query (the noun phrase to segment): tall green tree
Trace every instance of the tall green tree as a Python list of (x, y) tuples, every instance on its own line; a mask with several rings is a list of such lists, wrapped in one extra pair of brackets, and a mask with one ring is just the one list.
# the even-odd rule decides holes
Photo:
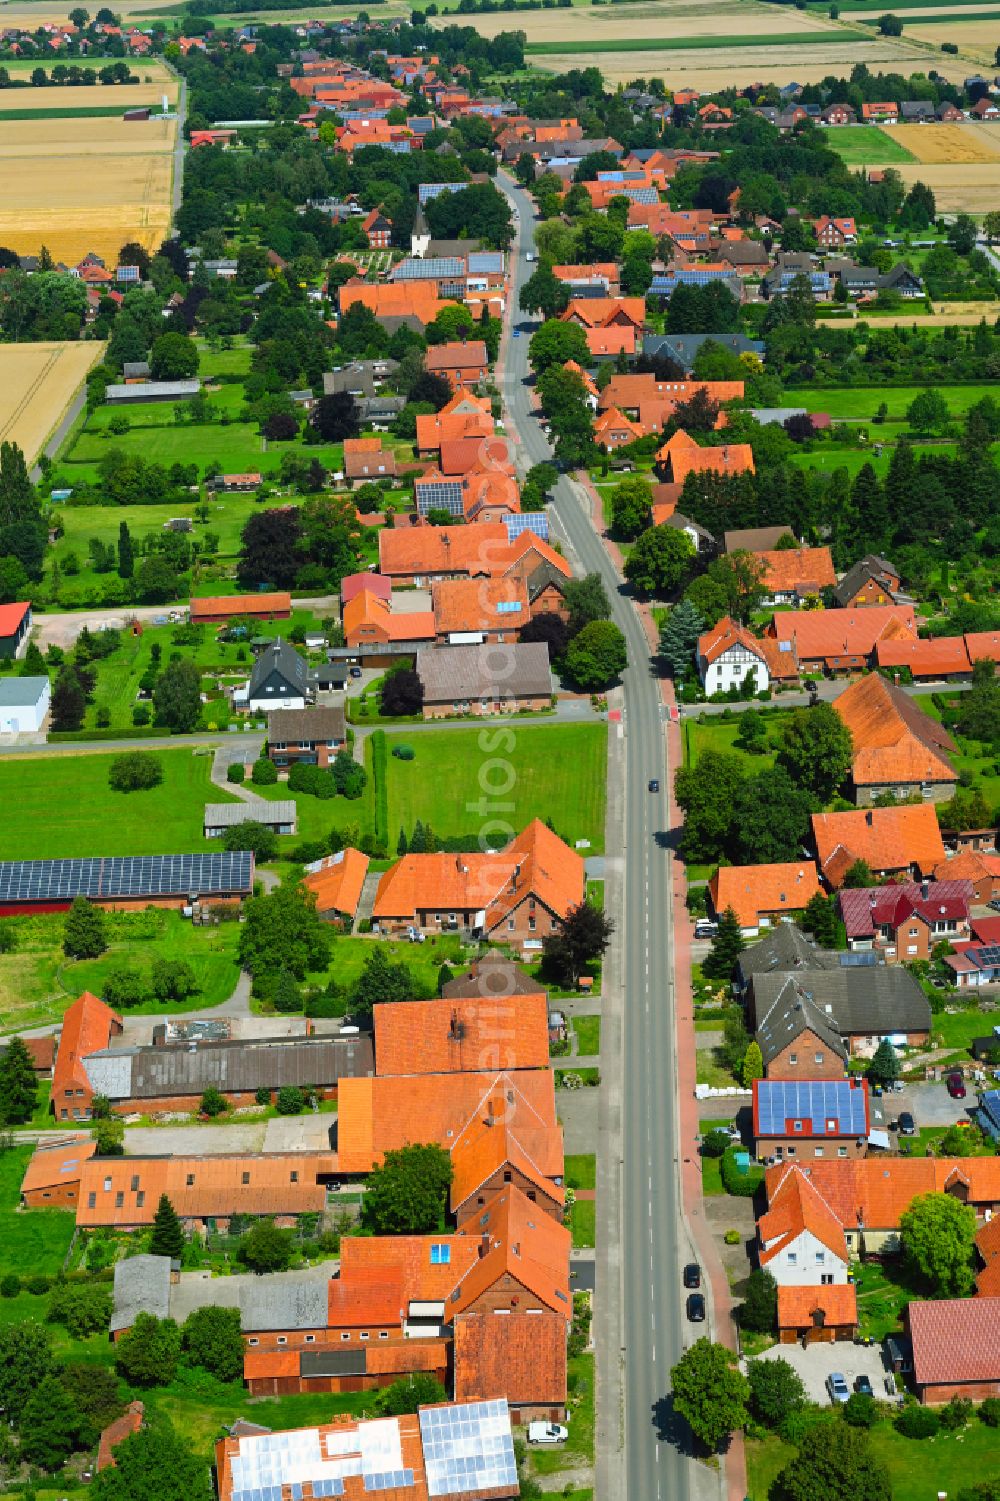
[(600, 957), (607, 949), (614, 925), (602, 909), (591, 902), (584, 901), (569, 911), (560, 928), (543, 939), (543, 969), (557, 984), (575, 988), (586, 965)]
[(731, 813), (731, 829), (728, 840), (734, 859), (742, 865), (789, 862), (798, 858), (808, 833), (811, 807), (809, 795), (794, 783), (782, 766), (767, 767), (741, 783), (734, 796)]
[(153, 691), (153, 700), (158, 722), (179, 733), (187, 733), (194, 729), (198, 722), (201, 712), (201, 681), (198, 669), (194, 662), (182, 659), (169, 663), (157, 679)]
[(816, 892), (810, 899), (798, 920), (798, 924), (805, 932), (811, 934), (820, 948), (831, 949), (835, 946), (837, 934), (836, 916), (831, 901), (820, 892)]
[(927, 1280), (938, 1297), (959, 1297), (970, 1293), (974, 1284), (973, 1253), (977, 1224), (974, 1210), (943, 1191), (917, 1195), (900, 1218), (900, 1242), (903, 1253), (911, 1269)]
[(732, 823), (732, 809), (739, 790), (746, 778), (746, 763), (743, 757), (732, 752), (710, 750), (700, 757), (696, 766), (680, 766), (675, 777), (675, 797), (685, 816), (681, 840), (681, 854), (686, 861), (710, 862), (718, 860), (725, 851)]
[(675, 1409), (688, 1423), (695, 1437), (713, 1453), (735, 1430), (745, 1425), (750, 1388), (747, 1379), (739, 1369), (734, 1352), (703, 1337), (690, 1347), (671, 1371), (671, 1382)]
[(599, 692), (607, 689), (618, 679), (627, 666), (627, 648), (624, 636), (618, 627), (610, 620), (594, 621), (584, 627), (571, 641), (566, 654), (566, 666), (575, 683), (585, 692)]
[(4, 1125), (22, 1124), (31, 1119), (37, 1103), (38, 1083), (31, 1057), (22, 1039), (18, 1036), (13, 1036), (0, 1057), (0, 1121)]
[(865, 1501), (893, 1501), (887, 1468), (873, 1455), (865, 1430), (845, 1424), (835, 1416), (825, 1418), (808, 1428), (799, 1443), (797, 1453), (778, 1475), (771, 1488), (770, 1501)]
[(154, 1219), (149, 1250), (152, 1255), (164, 1256), (174, 1260), (180, 1259), (183, 1253), (185, 1238), (180, 1220), (169, 1197), (164, 1193), (160, 1197)]
[(637, 475), (624, 478), (612, 490), (610, 499), (612, 534), (620, 540), (632, 541), (651, 526), (652, 489), (646, 480)]
[(760, 1423), (769, 1428), (777, 1428), (787, 1415), (805, 1407), (807, 1396), (803, 1380), (787, 1360), (778, 1358), (770, 1360), (751, 1360), (747, 1372), (750, 1387), (749, 1406), (751, 1415)]
[(68, 957), (76, 959), (96, 958), (107, 949), (106, 924), (103, 911), (81, 895), (73, 900), (66, 918), (63, 935), (63, 950)]
[(96, 1474), (88, 1492), (93, 1501), (198, 1501), (210, 1494), (210, 1474), (208, 1465), (174, 1434), (168, 1425), (159, 1422), (127, 1437), (114, 1451), (114, 1463)]
[(640, 595), (666, 597), (678, 589), (689, 573), (695, 558), (695, 550), (690, 538), (684, 531), (664, 525), (647, 528), (638, 538), (625, 562), (624, 571), (626, 577)]
[(19, 1436), (21, 1456), (30, 1463), (49, 1471), (59, 1470), (76, 1448), (81, 1426), (81, 1414), (71, 1395), (59, 1378), (53, 1374), (44, 1378), (27, 1399), (20, 1419)]
[(704, 619), (689, 599), (683, 598), (669, 613), (660, 630), (659, 647), (660, 656), (674, 680), (682, 680), (694, 665), (698, 639), (706, 628)]
[(118, 545), (118, 571), (120, 578), (129, 579), (133, 577), (134, 569), (134, 551), (130, 532), (127, 524), (124, 520), (120, 523)]
[(0, 1325), (0, 1405), (9, 1421), (18, 1424), (25, 1406), (31, 1395), (54, 1369), (54, 1363), (48, 1332), (34, 1320)]
[(883, 1038), (875, 1052), (868, 1069), (868, 1076), (874, 1083), (884, 1086), (894, 1083), (900, 1076), (900, 1062), (896, 1051), (889, 1038)]
[(763, 1269), (756, 1268), (750, 1272), (745, 1284), (744, 1301), (738, 1310), (738, 1321), (741, 1327), (758, 1333), (774, 1333), (777, 1326), (777, 1288), (773, 1276)]
[(195, 1310), (187, 1317), (182, 1329), (182, 1348), (190, 1361), (206, 1370), (222, 1382), (233, 1382), (242, 1378), (244, 1349), (238, 1308), (207, 1306)]
[(796, 710), (786, 725), (779, 760), (797, 785), (823, 802), (829, 801), (845, 780), (852, 762), (853, 744), (850, 730), (833, 707), (823, 702), (810, 708)]
[(571, 633), (575, 635), (585, 626), (595, 621), (605, 621), (610, 619), (611, 607), (603, 581), (599, 574), (592, 573), (581, 577), (567, 580), (564, 595), (566, 607), (569, 612), (569, 624)]
[(540, 313), (543, 319), (548, 320), (558, 318), (568, 305), (570, 298), (567, 286), (555, 276), (549, 264), (542, 261), (522, 286), (519, 296), (519, 306), (522, 311), (530, 313)]
[(240, 963), (256, 979), (287, 971), (300, 981), (309, 972), (324, 969), (329, 962), (330, 938), (316, 911), (315, 898), (301, 886), (281, 885), (268, 894), (251, 898), (244, 906), (245, 920), (241, 929), (239, 944)]
[(51, 714), (52, 728), (57, 731), (73, 731), (81, 729), (86, 709), (86, 694), (75, 666), (67, 663), (61, 668), (52, 691), (51, 702)]
[(449, 1153), (436, 1144), (406, 1146), (386, 1153), (382, 1165), (369, 1174), (364, 1199), (364, 1223), (377, 1234), (428, 1234), (442, 1228), (453, 1171)]
[(115, 1347), (115, 1365), (118, 1372), (131, 1386), (144, 1388), (170, 1385), (180, 1360), (181, 1346), (180, 1331), (172, 1318), (160, 1319), (140, 1310), (131, 1328), (122, 1334)]
[(712, 941), (712, 947), (702, 962), (702, 972), (707, 979), (731, 980), (737, 960), (746, 947), (738, 916), (730, 906), (720, 915), (716, 934)]

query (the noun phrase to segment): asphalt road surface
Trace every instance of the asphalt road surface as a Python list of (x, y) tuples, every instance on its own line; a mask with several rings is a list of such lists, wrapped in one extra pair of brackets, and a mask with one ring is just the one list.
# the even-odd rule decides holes
[[(667, 787), (666, 745), (659, 693), (651, 671), (648, 643), (633, 605), (621, 593), (615, 570), (588, 517), (578, 486), (561, 475), (550, 507), (585, 571), (601, 574), (612, 603), (612, 617), (626, 637), (630, 664), (625, 674), (625, 904), (613, 917), (621, 927), (626, 1020), (622, 1064), (624, 1112), (621, 1182), (623, 1243), (619, 1248), (623, 1311), (620, 1335), (625, 1373), (624, 1476), (610, 1469), (603, 1489), (600, 1452), (597, 1493), (606, 1501), (626, 1487), (630, 1501), (686, 1501), (693, 1487), (687, 1433), (674, 1430), (667, 1401), (670, 1369), (683, 1352), (682, 1266), (687, 1257), (682, 1223), (676, 1134), (671, 915), (668, 856), (657, 837), (665, 833), (667, 796), (646, 791), (651, 777)], [(497, 180), (517, 207), (519, 236), (514, 248), (508, 316), (522, 331), (508, 342), (503, 391), (520, 439), (518, 456), (525, 466), (551, 458), (551, 451), (534, 415), (532, 393), (528, 385), (528, 319), (518, 311), (519, 290), (538, 262), (523, 259), (534, 243), (534, 208), (527, 195), (502, 178)], [(599, 1205), (600, 1223), (614, 1236), (618, 1226), (608, 1226)]]

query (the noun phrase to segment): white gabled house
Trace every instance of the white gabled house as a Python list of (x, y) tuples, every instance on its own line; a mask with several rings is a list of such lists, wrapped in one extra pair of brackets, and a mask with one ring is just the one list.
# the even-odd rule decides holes
[(707, 695), (742, 687), (749, 673), (753, 680), (753, 693), (762, 692), (770, 686), (771, 672), (769, 657), (774, 645), (756, 638), (745, 628), (726, 616), (699, 638), (697, 649), (697, 667), (700, 679)]
[(757, 1220), (759, 1266), (770, 1273), (778, 1286), (813, 1286), (846, 1284), (849, 1256), (843, 1229), (836, 1215), (811, 1182), (806, 1171), (790, 1163), (785, 1174), (770, 1198), (769, 1209)]

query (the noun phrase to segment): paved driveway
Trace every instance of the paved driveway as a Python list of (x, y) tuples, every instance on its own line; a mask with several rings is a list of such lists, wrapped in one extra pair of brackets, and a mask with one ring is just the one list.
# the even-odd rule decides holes
[(946, 1126), (968, 1118), (976, 1103), (976, 1096), (971, 1081), (966, 1081), (967, 1094), (965, 1100), (951, 1099), (944, 1082), (908, 1084), (902, 1091), (885, 1096), (880, 1101), (872, 1102), (882, 1105), (887, 1121), (896, 1121), (901, 1110), (909, 1110), (913, 1116), (917, 1127)]
[(831, 1402), (825, 1384), (829, 1373), (838, 1372), (844, 1376), (852, 1391), (856, 1376), (863, 1374), (869, 1377), (876, 1396), (885, 1398), (884, 1379), (886, 1372), (881, 1349), (877, 1346), (868, 1347), (846, 1342), (831, 1344), (812, 1344), (804, 1349), (800, 1344), (774, 1346), (763, 1353), (761, 1359), (784, 1358), (802, 1378), (810, 1400), (829, 1406)]

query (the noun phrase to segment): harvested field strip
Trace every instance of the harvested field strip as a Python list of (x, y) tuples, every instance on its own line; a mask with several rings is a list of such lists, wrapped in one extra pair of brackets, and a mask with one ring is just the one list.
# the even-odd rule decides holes
[(597, 54), (605, 52), (629, 52), (719, 49), (742, 47), (798, 46), (812, 44), (870, 40), (865, 33), (843, 30), (836, 33), (826, 31), (725, 36), (709, 35), (695, 37), (642, 39), (636, 38), (603, 38), (599, 40), (527, 43), (525, 53), (533, 55)]
[(1000, 135), (994, 138), (983, 134), (980, 126), (974, 124), (924, 125), (900, 125), (883, 127), (885, 135), (909, 151), (914, 159), (922, 164), (960, 165), (1000, 162)]
[(880, 127), (868, 125), (855, 125), (833, 128), (826, 133), (825, 142), (849, 166), (873, 165), (882, 166), (897, 162), (916, 161), (916, 157), (904, 144), (890, 136)]
[[(163, 78), (145, 83), (112, 86), (82, 85), (42, 86), (29, 89), (12, 88), (0, 91), (0, 112), (6, 113), (24, 107), (53, 107), (61, 110), (76, 109), (84, 111), (98, 105), (110, 107), (120, 115), (127, 109), (145, 105), (158, 106), (164, 92), (170, 101), (177, 101), (177, 82), (172, 78)], [(125, 129), (139, 134), (145, 128), (142, 123), (125, 125)]]
[[(970, 24), (1000, 19), (1000, 11), (996, 9), (972, 13), (957, 11), (935, 11), (911, 18), (909, 24), (913, 27), (928, 25), (937, 25), (946, 23), (965, 22)], [(862, 24), (872, 26), (878, 26), (878, 17), (863, 17)]]
[(59, 420), (91, 365), (100, 357), (104, 347), (99, 343), (42, 343), (0, 346), (0, 441), (16, 441), (24, 451), (29, 463), (36, 457), (46, 439)]
[(7, 109), (0, 111), (5, 125), (11, 121), (25, 121), (73, 118), (120, 117), (122, 113), (121, 106), (99, 106), (91, 108), (75, 108), (59, 109), (55, 108), (17, 109)]

